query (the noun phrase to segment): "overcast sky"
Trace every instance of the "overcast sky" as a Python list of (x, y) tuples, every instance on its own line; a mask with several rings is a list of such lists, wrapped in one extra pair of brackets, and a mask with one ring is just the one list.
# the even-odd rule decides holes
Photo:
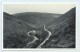
[(75, 4), (3, 4), (3, 11), (8, 13), (11, 14), (19, 13), (26, 12), (37, 12), (50, 13), (54, 13), (63, 14), (72, 8), (75, 7)]

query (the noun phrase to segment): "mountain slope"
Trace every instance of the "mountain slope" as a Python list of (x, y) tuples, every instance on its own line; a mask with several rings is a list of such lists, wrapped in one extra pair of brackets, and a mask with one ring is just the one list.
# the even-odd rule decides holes
[(52, 22), (47, 23), (46, 26), (48, 26), (49, 29), (49, 26), (55, 25), (54, 26), (59, 23), (62, 22), (63, 22), (71, 18), (73, 18), (74, 20), (75, 16), (75, 8), (74, 8), (70, 10), (56, 19), (51, 21)]
[(14, 14), (12, 15), (17, 17), (17, 18), (29, 23), (37, 26), (40, 26), (47, 23), (52, 20), (60, 16), (61, 16), (61, 14), (57, 14), (45, 13), (32, 12), (27, 12), (23, 13)]
[(28, 31), (32, 30), (32, 27), (31, 27), (24, 22), (18, 19), (17, 19), (13, 16), (6, 13), (2, 13), (4, 14), (4, 32), (3, 30), (4, 33), (3, 38), (4, 36), (3, 40), (4, 44), (3, 43), (4, 46), (2, 47), (7, 48), (20, 48), (25, 46), (26, 44), (27, 43), (33, 40), (33, 37), (29, 37), (27, 34)]
[(46, 48), (50, 47), (51, 48), (56, 48), (54, 47), (59, 48), (70, 48), (68, 47), (73, 48), (75, 47), (75, 8), (71, 9), (71, 10), (67, 12), (63, 15), (52, 21), (46, 25), (48, 27), (46, 27), (50, 32), (51, 30), (52, 34), (49, 40), (44, 44), (43, 48), (46, 47)]

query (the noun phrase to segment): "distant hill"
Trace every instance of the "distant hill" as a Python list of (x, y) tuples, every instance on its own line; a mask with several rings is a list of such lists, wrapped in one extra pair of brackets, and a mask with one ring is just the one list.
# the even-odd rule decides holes
[(29, 23), (37, 26), (40, 26), (49, 22), (49, 21), (56, 20), (54, 19), (58, 17), (62, 15), (60, 14), (55, 14), (49, 13), (45, 13), (33, 12), (26, 12), (22, 13), (14, 14), (12, 15), (15, 16), (19, 19)]

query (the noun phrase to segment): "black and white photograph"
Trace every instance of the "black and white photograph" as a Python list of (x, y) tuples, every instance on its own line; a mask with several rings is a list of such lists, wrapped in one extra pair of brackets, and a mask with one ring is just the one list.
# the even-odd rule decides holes
[(36, 48), (41, 49), (52, 48), (50, 49), (54, 48), (52, 49), (57, 48), (76, 48), (76, 5), (74, 4), (66, 4), (54, 3), (56, 4), (52, 3), (54, 4), (3, 4), (3, 47), (4, 49), (9, 48), (7, 49), (13, 48), (11, 49), (18, 48), (24, 48), (28, 49), (29, 47), (29, 49)]

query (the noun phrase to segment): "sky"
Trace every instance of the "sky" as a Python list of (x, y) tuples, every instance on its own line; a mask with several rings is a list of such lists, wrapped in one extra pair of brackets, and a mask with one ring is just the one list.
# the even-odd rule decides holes
[(52, 13), (63, 14), (70, 10), (70, 9), (75, 7), (75, 4), (3, 4), (3, 12), (6, 12), (10, 14), (20, 13), (25, 12), (35, 12), (48, 13)]

